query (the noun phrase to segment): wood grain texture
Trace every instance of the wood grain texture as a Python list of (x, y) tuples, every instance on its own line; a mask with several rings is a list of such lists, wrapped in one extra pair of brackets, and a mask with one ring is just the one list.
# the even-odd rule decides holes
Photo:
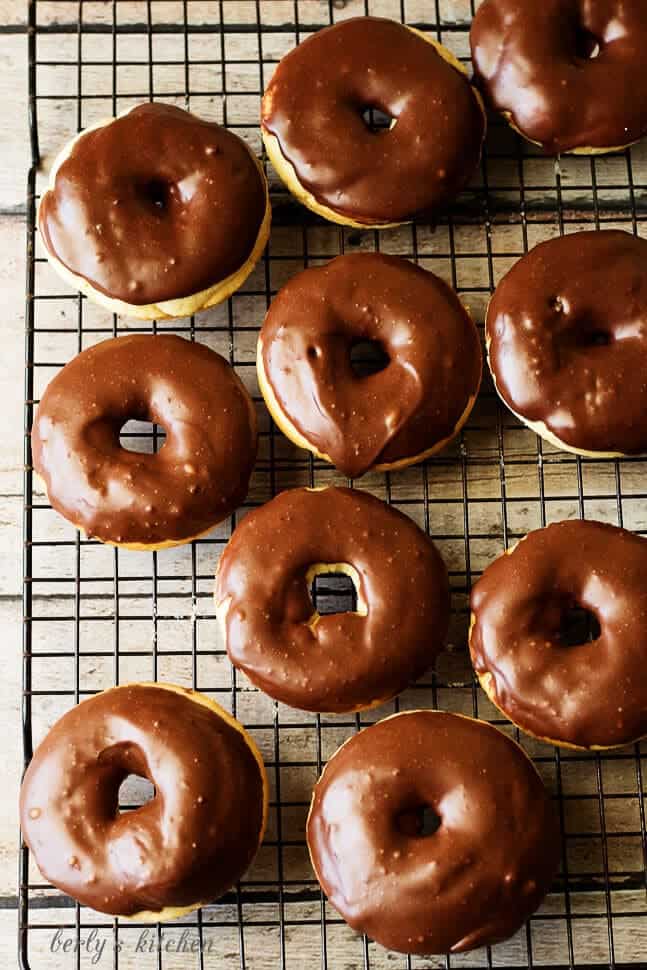
[[(211, 607), (213, 573), (232, 524), (225, 523), (195, 547), (195, 584), (191, 548), (168, 550), (155, 559), (78, 540), (76, 532), (50, 509), (38, 487), (33, 496), (32, 640), (34, 742), (79, 696), (122, 682), (156, 676), (189, 685), (193, 680), (250, 726), (269, 765), (273, 803), (266, 842), (243, 884), (245, 965), (252, 970), (276, 970), (282, 950), (288, 970), (321, 964), (320, 901), (303, 841), (307, 802), (320, 765), (356, 727), (351, 718), (309, 716), (275, 704), (231, 670)], [(473, 684), (466, 648), (467, 586), (508, 543), (544, 522), (583, 514), (647, 532), (646, 461), (579, 462), (544, 445), (499, 407), (488, 380), (462, 439), (426, 467), (364, 478), (360, 486), (391, 500), (434, 534), (450, 568), (455, 609), (448, 645), (436, 671), (401, 696), (401, 709), (437, 703), (442, 708), (496, 720), (497, 714)], [(644, 869), (636, 776), (647, 750), (625, 749), (607, 759), (565, 752), (558, 758), (551, 747), (520, 737), (552, 792), (564, 795), (565, 857), (570, 893), (561, 878), (528, 929), (535, 964), (567, 964), (571, 948), (576, 967), (609, 963), (605, 879), (613, 888), (611, 925), (616, 962), (638, 962), (647, 951), (647, 900), (633, 878)], [(25, 184), (29, 156), (26, 121), (26, 5), (0, 0), (0, 82), (5, 162), (0, 173), (0, 278), (3, 297), (3, 353), (0, 359), (0, 516), (5, 540), (0, 565), (0, 622), (6, 659), (0, 691), (5, 730), (4, 797), (0, 802), (0, 897), (13, 907), (16, 889), (16, 801), (20, 772), (20, 623)], [(482, 173), (462, 200), (452, 225), (407, 227), (379, 234), (382, 250), (413, 257), (455, 285), (481, 324), (491, 288), (528, 246), (558, 233), (561, 200), (568, 232), (593, 224), (592, 173), (596, 177), (598, 214), (603, 224), (632, 229), (626, 158), (545, 160), (532, 151), (522, 155), (505, 125), (493, 126), (486, 171), (493, 210), (490, 227), (484, 225)], [(53, 156), (78, 128), (152, 95), (185, 105), (184, 39), (165, 29), (184, 20), (183, 2), (118, 2), (117, 71), (112, 73), (112, 3), (87, 1), (81, 6), (93, 30), (81, 39), (85, 66), (78, 72), (77, 1), (38, 2), (38, 117), (43, 164), (36, 183), (41, 191)], [(377, 245), (374, 232), (357, 233), (306, 220), (271, 173), (276, 216), (267, 258), (231, 302), (195, 318), (195, 336), (230, 358), (257, 401), (262, 436), (259, 459), (244, 511), (290, 485), (344, 481), (330, 467), (314, 465), (271, 428), (255, 382), (255, 334), (271, 294), (304, 265)], [(226, 122), (259, 149), (257, 89), (268, 81), (277, 60), (297, 41), (292, 0), (261, 0), (258, 9), (267, 31), (258, 49), (255, 1), (187, 2), (189, 38), (191, 108), (203, 116)], [(78, 299), (50, 270), (37, 239), (34, 315), (35, 398), (57, 370), (81, 348), (134, 326)], [(64, 940), (77, 941), (74, 913), (52, 889), (35, 889), (29, 959), (34, 969), (78, 967), (74, 950), (51, 952), (52, 928), (62, 924)], [(241, 962), (236, 905), (229, 901), (204, 911), (205, 967), (232, 970)], [(138, 951), (139, 929), (119, 927), (120, 968), (187, 970), (200, 965), (196, 954), (173, 952)], [(352, 970), (365, 964), (362, 942), (325, 907), (329, 970)], [(647, 237), (647, 143), (631, 151), (638, 232)], [(342, 9), (333, 4), (335, 19), (365, 13), (400, 17), (399, 0), (349, 0)], [(0, 955), (3, 967), (15, 965), (15, 909), (0, 910)], [(495, 966), (528, 965), (526, 932), (494, 950)], [(110, 920), (83, 910), (84, 938), (96, 923), (106, 947), (100, 966), (111, 966), (115, 938)], [(312, 27), (329, 22), (329, 0), (297, 0), (300, 24)], [(470, 22), (470, 0), (438, 0), (441, 24)], [(406, 19), (413, 24), (435, 16), (435, 2), (405, 0)], [(402, 968), (404, 959), (370, 945), (370, 968)], [(466, 31), (440, 31), (444, 42), (466, 57)], [(486, 952), (452, 958), (452, 967), (488, 966)], [(223, 70), (219, 32), (221, 9), (229, 28)], [(151, 9), (154, 68), (149, 72), (146, 21)], [(445, 966), (444, 959), (412, 960), (415, 969)], [(362, 725), (394, 711), (391, 703), (361, 719)], [(148, 449), (147, 428), (132, 426), (143, 435), (129, 445)], [(280, 874), (287, 882), (281, 910), (276, 893)], [(81, 950), (80, 966), (92, 966), (91, 953)], [(168, 328), (191, 334), (189, 320)], [(163, 931), (177, 942), (181, 927)], [(574, 916), (568, 936), (567, 905)], [(81, 597), (75, 598), (78, 567)], [(199, 932), (191, 919), (190, 939)]]
[[(3, 128), (2, 133), (3, 163), (0, 167), (0, 214), (11, 212), (24, 212), (26, 179), (29, 157), (27, 122), (27, 40), (25, 34), (0, 34), (0, 93)], [(0, 25), (11, 23), (11, 7), (14, 17), (21, 3), (5, 3), (0, 6)]]

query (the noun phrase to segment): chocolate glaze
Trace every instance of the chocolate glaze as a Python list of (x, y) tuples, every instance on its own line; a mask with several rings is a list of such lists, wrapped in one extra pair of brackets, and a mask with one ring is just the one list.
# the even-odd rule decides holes
[[(64, 892), (97, 911), (128, 916), (144, 911), (158, 912), (167, 907), (185, 907), (216, 899), (240, 878), (256, 853), (263, 827), (264, 781), (260, 766), (242, 733), (212, 710), (190, 698), (190, 692), (175, 692), (156, 685), (130, 685), (103, 692), (72, 709), (56, 723), (37, 749), (24, 777), (21, 793), (21, 825), (24, 836), (44, 877)], [(135, 811), (118, 812), (118, 787), (130, 773), (145, 776), (155, 785), (155, 797)]]
[[(69, 362), (48, 385), (36, 412), (32, 432), (33, 464), (45, 483), (52, 506), (89, 535), (114, 544), (153, 544), (185, 541), (205, 531), (231, 513), (244, 498), (256, 455), (256, 429), (253, 405), (247, 391), (226, 361), (207, 347), (170, 334), (156, 335), (134, 334), (105, 341), (86, 350)], [(163, 426), (167, 439), (157, 455), (131, 452), (120, 445), (119, 432), (128, 419), (148, 420)]]
[(563, 444), (584, 451), (634, 453), (647, 449), (647, 241), (619, 231), (579, 232), (540, 244), (514, 266), (497, 287), (487, 313), (486, 332), (489, 343), (489, 362), (500, 394), (511, 409), (528, 422), (542, 422)]
[[(422, 211), (431, 212), (448, 203), (466, 184), (478, 165), (485, 128), (483, 112), (467, 77), (444, 60), (431, 44), (400, 24), (383, 18), (357, 17), (316, 32), (281, 60), (263, 97), (262, 126), (278, 139), (282, 154), (293, 167), (301, 184), (320, 202), (336, 212), (368, 224), (407, 220)], [(361, 117), (367, 107), (377, 108), (397, 121), (390, 131), (372, 132)]]
[[(417, 711), (396, 715), (358, 733), (336, 752), (315, 787), (306, 835), (315, 871), (331, 903), (353, 928), (393, 950), (418, 954), (458, 952), (493, 943), (512, 935), (538, 906), (556, 872), (559, 856), (557, 815), (531, 762), (516, 744), (488, 724), (448, 713)], [(415, 822), (420, 809), (429, 808), (441, 822), (435, 832), (424, 836)]]
[[(225, 612), (227, 649), (232, 662), (269, 695), (292, 706), (307, 710), (337, 712), (359, 709), (393, 697), (431, 665), (443, 645), (449, 619), (449, 591), (446, 567), (432, 542), (411, 520), (367, 493), (332, 486), (323, 490), (296, 489), (282, 493), (264, 506), (246, 515), (235, 531), (220, 561), (216, 586), (216, 606)], [(351, 564), (359, 575), (359, 599), (367, 605), (367, 616), (354, 612), (325, 615), (312, 624), (314, 610), (305, 578), (309, 567), (316, 564)]]
[[(325, 266), (308, 269), (289, 280), (273, 301), (261, 331), (263, 368), (280, 407), (301, 434), (350, 478), (360, 476), (376, 464), (391, 463), (423, 453), (451, 436), (472, 399), (476, 398), (481, 374), (481, 351), (477, 330), (453, 290), (436, 276), (399, 257), (372, 253), (339, 256)], [(367, 377), (358, 377), (353, 371), (350, 354), (353, 344), (365, 340), (378, 341), (391, 359), (386, 369)]]
[[(532, 532), (508, 554), (490, 565), (472, 592), (473, 624), (470, 643), (473, 664), (479, 676), (490, 674), (493, 680), (487, 691), (504, 713), (522, 729), (541, 738), (582, 747), (623, 745), (647, 734), (647, 679), (644, 674), (647, 655), (647, 541), (613, 526), (591, 521), (566, 521)], [(564, 614), (576, 605), (596, 616), (601, 632), (598, 639), (575, 646), (565, 645), (560, 631)]]
[(644, 53), (647, 42), (647, 4), (642, 0), (485, 0), (476, 13), (471, 30), (471, 46), (476, 78), (494, 107), (509, 114), (516, 128), (551, 154), (582, 148), (609, 148), (625, 146), (641, 138), (647, 131), (647, 86), (644, 81)]
[(250, 256), (265, 214), (266, 194), (263, 178), (250, 152), (238, 136), (215, 123), (206, 122), (172, 105), (152, 103), (139, 106), (104, 126), (82, 135), (58, 170), (54, 189), (44, 194), (39, 211), (39, 227), (48, 250), (73, 273), (81, 276), (106, 296), (135, 305), (146, 305), (193, 295), (228, 277), (245, 263)]

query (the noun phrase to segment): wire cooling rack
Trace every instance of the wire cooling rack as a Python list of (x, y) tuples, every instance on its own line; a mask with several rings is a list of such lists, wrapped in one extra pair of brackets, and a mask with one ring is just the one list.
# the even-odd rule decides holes
[[(274, 228), (266, 255), (244, 287), (227, 304), (193, 318), (157, 326), (205, 342), (228, 357), (257, 401), (261, 433), (260, 455), (247, 501), (237, 515), (200, 542), (156, 554), (121, 552), (84, 539), (53, 513), (32, 473), (29, 434), (34, 406), (48, 381), (75, 353), (97, 341), (127, 331), (151, 329), (106, 313), (63, 285), (48, 267), (35, 227), (35, 207), (54, 153), (78, 129), (153, 96), (229, 125), (260, 153), (259, 97), (280, 57), (313, 30), (351, 15), (372, 13), (395, 17), (430, 32), (467, 61), (471, 0), (256, 0), (113, 2), (30, 0), (29, 70), (32, 165), (28, 181), (28, 248), (26, 356), (24, 572), (24, 760), (55, 719), (79, 700), (118, 682), (158, 678), (195, 686), (224, 704), (252, 731), (264, 755), (272, 786), (268, 833), (256, 861), (235, 892), (179, 923), (147, 929), (86, 910), (44, 883), (24, 845), (20, 852), (20, 967), (79, 967), (283, 970), (317, 965), (327, 970), (362, 968), (647, 966), (645, 744), (599, 756), (561, 751), (522, 736), (498, 716), (473, 679), (466, 648), (467, 598), (471, 584), (498, 553), (528, 530), (565, 517), (593, 517), (647, 532), (645, 461), (589, 461), (555, 451), (526, 430), (499, 404), (487, 379), (470, 422), (454, 447), (425, 464), (393, 475), (368, 474), (359, 484), (409, 514), (433, 535), (450, 568), (455, 607), (448, 648), (432, 674), (383, 708), (358, 717), (310, 716), (273, 703), (232, 670), (219, 635), (211, 600), (215, 563), (240, 514), (289, 486), (342, 481), (335, 471), (294, 448), (271, 424), (255, 383), (254, 354), (257, 330), (273, 294), (294, 272), (343, 252), (380, 249), (413, 259), (452, 282), (481, 323), (488, 296), (503, 272), (535, 242), (578, 228), (611, 225), (647, 233), (647, 153), (644, 146), (610, 157), (546, 159), (522, 145), (503, 123), (492, 122), (481, 173), (434, 232), (425, 224), (385, 232), (345, 230), (324, 223), (290, 200), (271, 171)], [(390, 953), (352, 933), (323, 898), (308, 862), (303, 830), (311, 788), (326, 760), (349, 734), (392, 711), (418, 706), (458, 711), (492, 721), (523, 743), (559, 804), (563, 866), (551, 893), (527, 926), (510, 942), (457, 957), (410, 958)], [(130, 448), (152, 450), (163, 440), (160, 429), (128, 423), (121, 438)], [(322, 579), (314, 593), (322, 610), (336, 601), (335, 581)], [(122, 804), (133, 807), (147, 793), (135, 785), (122, 791)]]

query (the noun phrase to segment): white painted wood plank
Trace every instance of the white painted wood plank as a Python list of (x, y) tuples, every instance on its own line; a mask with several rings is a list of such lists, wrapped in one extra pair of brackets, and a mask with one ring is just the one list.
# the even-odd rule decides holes
[[(27, 105), (27, 39), (25, 34), (0, 34), (0, 118), (2, 122), (2, 140), (3, 162), (0, 168), (0, 212), (19, 211), (24, 209), (27, 172), (29, 160)], [(6, 5), (13, 8), (13, 16), (10, 11), (3, 17), (4, 11), (0, 6), (0, 24), (9, 23), (17, 16), (22, 3), (17, 2)]]
[[(2, 413), (0, 424), (0, 495), (17, 496), (22, 493), (23, 441), (24, 309), (25, 279), (25, 217), (0, 216), (0, 291), (2, 298), (0, 373), (0, 398)], [(16, 592), (15, 588), (5, 589), (0, 579), (0, 591), (5, 592)], [(6, 515), (0, 515), (0, 521), (7, 522)], [(0, 572), (8, 568), (6, 562)]]
[[(17, 884), (17, 849), (18, 845), (17, 812), (17, 803), (22, 764), (22, 740), (20, 726), (20, 709), (22, 696), (21, 683), (21, 643), (22, 627), (20, 617), (20, 605), (18, 600), (0, 600), (0, 643), (3, 655), (2, 674), (0, 678), (0, 704), (3, 744), (2, 767), (2, 796), (0, 800), (0, 897), (15, 896)], [(3, 943), (3, 933), (0, 929), (0, 953)], [(14, 966), (13, 961), (8, 961), (5, 966)]]

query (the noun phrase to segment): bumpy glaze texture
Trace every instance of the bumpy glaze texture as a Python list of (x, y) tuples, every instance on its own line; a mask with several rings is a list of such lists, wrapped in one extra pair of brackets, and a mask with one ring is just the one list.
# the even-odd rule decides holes
[[(488, 691), (495, 702), (514, 723), (535, 736), (581, 747), (610, 747), (626, 744), (647, 734), (647, 627), (647, 540), (613, 526), (592, 521), (565, 521), (531, 533), (508, 554), (501, 557), (488, 567), (471, 594), (473, 624), (470, 640), (472, 660), (478, 675), (492, 677)], [(600, 625), (600, 636), (591, 642), (567, 646), (561, 630), (565, 614), (575, 606), (592, 612)]]
[(146, 305), (193, 295), (228, 277), (242, 266), (250, 256), (265, 214), (266, 200), (264, 181), (252, 155), (238, 136), (215, 123), (206, 122), (174, 106), (158, 103), (143, 104), (100, 128), (90, 131), (78, 140), (56, 174), (54, 189), (45, 192), (39, 210), (39, 228), (48, 251), (73, 273), (82, 277), (106, 296), (135, 305)]
[[(32, 431), (33, 468), (43, 478), (53, 507), (89, 535), (116, 544), (144, 545), (188, 541), (223, 519), (243, 500), (256, 456), (256, 425), (252, 401), (227, 361), (207, 347), (175, 336), (135, 334), (104, 341), (82, 352), (65, 366), (46, 388), (36, 413)], [(155, 422), (166, 430), (166, 442), (157, 454), (139, 454), (121, 447), (119, 433), (129, 418)]]
[[(559, 854), (559, 829), (556, 812), (534, 767), (516, 744), (488, 724), (451, 714), (419, 710), (389, 718), (360, 732), (343, 745), (328, 763), (315, 788), (306, 836), (315, 871), (330, 901), (350, 925), (392, 950), (421, 954), (457, 952), (496, 942), (513, 934), (539, 905), (557, 869)], [(439, 823), (437, 830), (425, 835), (419, 826), (423, 807), (433, 813)]]
[[(429, 668), (443, 645), (449, 619), (449, 589), (446, 568), (431, 539), (408, 518), (367, 493), (332, 486), (323, 490), (296, 489), (284, 492), (259, 509), (248, 513), (235, 531), (221, 559), (216, 581), (216, 606), (225, 619), (227, 649), (232, 662), (268, 695), (300, 709), (335, 712), (359, 709), (392, 697)], [(351, 612), (319, 616), (313, 624), (314, 610), (305, 578), (310, 567), (316, 564), (350, 564), (357, 572), (359, 599), (367, 606), (367, 615)]]
[[(340, 256), (324, 266), (306, 270), (291, 279), (273, 300), (260, 333), (263, 369), (282, 412), (317, 451), (325, 455), (349, 477), (359, 477), (376, 464), (391, 463), (422, 454), (452, 436), (478, 390), (481, 374), (481, 351), (477, 330), (454, 291), (438, 277), (399, 257), (366, 253)], [(352, 346), (362, 341), (377, 341), (390, 360), (386, 369), (363, 378), (354, 372), (351, 361)]]
[[(181, 693), (153, 685), (130, 685), (103, 692), (72, 709), (55, 724), (37, 749), (24, 778), (21, 794), (21, 829), (45, 879), (77, 900), (98, 911), (119, 915), (161, 911), (166, 907), (186, 907), (215, 899), (235, 883), (249, 865), (257, 849), (263, 827), (264, 775), (242, 733), (212, 710)], [(155, 796), (136, 811), (118, 812), (118, 787), (129, 774), (145, 775), (155, 786)]]
[(578, 232), (540, 244), (514, 266), (498, 285), (487, 312), (486, 333), (489, 344), (489, 362), (498, 390), (508, 406), (527, 422), (539, 422), (564, 444), (574, 449), (602, 453), (636, 453), (647, 449), (647, 242), (622, 231)]
[[(292, 166), (300, 183), (322, 204), (359, 222), (395, 222), (410, 219), (417, 213), (432, 213), (447, 204), (466, 184), (478, 165), (485, 128), (484, 115), (467, 77), (443, 59), (430, 43), (395, 21), (359, 16), (316, 32), (283, 58), (275, 72), (263, 98), (262, 126), (277, 138), (282, 155)], [(390, 131), (372, 132), (361, 115), (369, 107), (379, 109), (396, 122)]]
[(476, 78), (488, 99), (497, 109), (510, 115), (514, 126), (527, 138), (541, 144), (546, 152), (554, 154), (575, 149), (606, 149), (625, 146), (641, 138), (647, 131), (647, 87), (644, 81), (644, 53), (647, 42), (647, 4), (642, 0), (485, 0), (476, 13), (471, 30), (471, 47)]

